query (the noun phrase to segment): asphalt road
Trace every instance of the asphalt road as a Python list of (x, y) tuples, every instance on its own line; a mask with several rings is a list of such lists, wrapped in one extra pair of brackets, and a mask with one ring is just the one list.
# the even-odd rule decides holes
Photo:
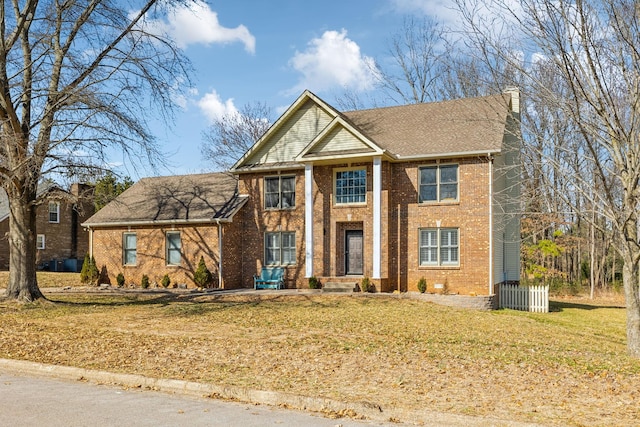
[(155, 426), (299, 426), (321, 427), (348, 426), (398, 426), (398, 424), (385, 424), (347, 419), (330, 419), (307, 413), (257, 405), (244, 404), (151, 391), (126, 389), (78, 381), (37, 377), (0, 371), (0, 426), (14, 427), (45, 426), (60, 427), (91, 426)]

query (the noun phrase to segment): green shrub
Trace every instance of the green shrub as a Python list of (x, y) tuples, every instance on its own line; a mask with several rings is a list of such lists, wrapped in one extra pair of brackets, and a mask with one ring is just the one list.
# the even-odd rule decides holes
[(125, 278), (123, 274), (124, 273), (119, 273), (116, 278), (117, 286), (119, 287), (123, 287), (125, 283)]
[(85, 284), (88, 282), (88, 273), (90, 261), (90, 257), (88, 253), (85, 255), (80, 275), (80, 281)]
[(83, 263), (80, 275), (80, 279), (82, 283), (90, 285), (96, 285), (99, 277), (99, 271), (96, 265), (94, 257), (90, 257), (89, 254), (86, 254)]
[(321, 285), (319, 280), (314, 276), (313, 276), (308, 279), (310, 289), (320, 289)]
[(142, 276), (141, 283), (141, 287), (144, 289), (150, 288), (149, 287), (150, 284), (148, 274), (147, 276), (146, 274)]
[(423, 277), (421, 277), (418, 282), (417, 285), (417, 287), (420, 293), (425, 293), (427, 288), (427, 283), (425, 278)]
[(168, 288), (171, 282), (169, 277), (168, 274), (165, 274), (162, 279), (161, 282), (161, 283), (164, 288)]
[(375, 288), (368, 277), (365, 276), (362, 280), (360, 284), (361, 291), (364, 292), (374, 292)]
[(206, 287), (213, 281), (213, 277), (211, 273), (206, 266), (205, 262), (202, 256), (201, 257), (198, 266), (194, 274), (193, 280), (197, 286), (202, 288)]

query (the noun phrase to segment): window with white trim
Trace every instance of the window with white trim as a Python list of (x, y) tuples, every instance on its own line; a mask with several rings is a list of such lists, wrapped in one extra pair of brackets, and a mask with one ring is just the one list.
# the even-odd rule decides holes
[(60, 202), (49, 202), (48, 206), (49, 218), (49, 222), (52, 223), (59, 223)]
[(39, 250), (44, 250), (45, 248), (45, 235), (43, 234), (38, 234), (37, 237), (36, 244), (36, 248)]
[(167, 265), (180, 265), (181, 261), (181, 237), (180, 232), (172, 232), (166, 232), (166, 261)]
[(335, 200), (336, 204), (351, 204), (366, 203), (366, 168), (361, 169), (339, 170), (335, 172), (335, 180), (334, 184), (335, 188)]
[(445, 165), (439, 165), (419, 167), (419, 202), (458, 201), (458, 164), (447, 164)]
[(123, 233), (123, 265), (136, 265), (137, 259), (137, 237), (135, 233)]
[(267, 232), (265, 235), (265, 265), (292, 265), (296, 263), (295, 232)]
[(295, 207), (295, 176), (277, 176), (273, 177), (264, 177), (265, 199), (265, 209), (289, 209)]
[(420, 266), (459, 266), (459, 228), (425, 228), (419, 230), (419, 258)]

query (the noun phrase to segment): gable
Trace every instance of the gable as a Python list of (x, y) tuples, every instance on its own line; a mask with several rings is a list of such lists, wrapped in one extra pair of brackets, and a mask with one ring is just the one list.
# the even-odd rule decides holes
[(354, 128), (339, 115), (333, 121), (324, 131), (301, 152), (297, 159), (301, 161), (327, 160), (365, 157), (379, 155), (383, 155), (384, 151)]
[(296, 156), (332, 121), (333, 117), (329, 112), (309, 98), (298, 109), (294, 111), (261, 143), (257, 150), (242, 162), (241, 166), (275, 163), (284, 163), (293, 162)]
[(328, 154), (333, 152), (350, 151), (369, 152), (373, 154), (375, 152), (372, 148), (351, 132), (345, 128), (340, 126), (336, 126), (310, 150), (309, 149), (308, 154)]

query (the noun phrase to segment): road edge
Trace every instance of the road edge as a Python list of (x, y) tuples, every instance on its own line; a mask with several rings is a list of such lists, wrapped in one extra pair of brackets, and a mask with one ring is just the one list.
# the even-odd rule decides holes
[(127, 374), (26, 361), (0, 358), (0, 369), (14, 373), (77, 381), (86, 381), (97, 384), (114, 385), (130, 388), (137, 388), (161, 392), (225, 400), (319, 413), (334, 418), (346, 417), (355, 419), (412, 424), (422, 424), (446, 426), (539, 426), (539, 424), (526, 423), (425, 410), (413, 411), (394, 408), (384, 408), (378, 404), (365, 402), (344, 402), (332, 399), (303, 396), (280, 392), (249, 389), (241, 387), (220, 385), (173, 379), (154, 378), (135, 374)]

